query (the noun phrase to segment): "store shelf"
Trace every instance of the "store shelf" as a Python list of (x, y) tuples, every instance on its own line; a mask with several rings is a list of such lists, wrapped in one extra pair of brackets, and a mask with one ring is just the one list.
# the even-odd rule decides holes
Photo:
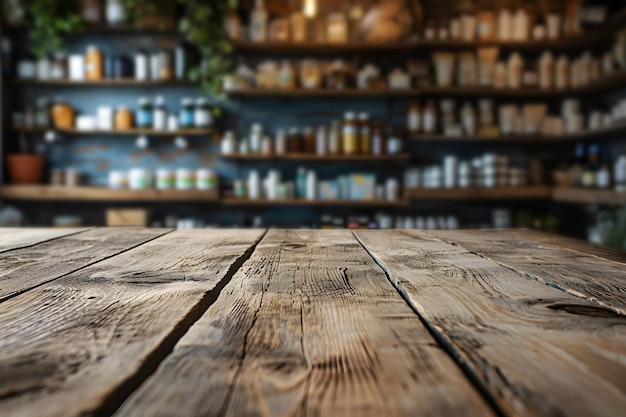
[(219, 198), (217, 189), (204, 191), (194, 190), (187, 191), (150, 189), (142, 190), (114, 190), (104, 187), (85, 186), (73, 187), (42, 185), (6, 185), (0, 187), (0, 199), (11, 200), (56, 201), (112, 202), (188, 202), (192, 201), (199, 202), (217, 202)]
[(397, 207), (408, 206), (409, 202), (405, 200), (400, 200), (392, 202), (381, 200), (362, 201), (358, 200), (313, 200), (313, 201), (302, 199), (283, 199), (271, 200), (263, 199), (253, 200), (241, 198), (226, 198), (221, 200), (221, 203), (225, 205), (238, 206), (305, 206), (316, 207), (335, 206), (358, 207)]
[(303, 154), (291, 154), (267, 156), (255, 154), (233, 155), (220, 155), (219, 158), (238, 161), (290, 161), (323, 162), (374, 162), (410, 161), (410, 154), (405, 153), (394, 155), (327, 155)]
[(553, 200), (556, 202), (582, 204), (598, 204), (615, 205), (626, 204), (626, 192), (620, 193), (610, 190), (585, 189), (583, 188), (568, 188), (558, 187), (553, 190)]
[(333, 89), (271, 89), (252, 88), (248, 89), (227, 90), (227, 94), (233, 97), (252, 98), (256, 97), (261, 98), (311, 98), (315, 97), (336, 98), (340, 98), (344, 97), (348, 98), (375, 97), (411, 97), (419, 95), (419, 89), (362, 89), (350, 88), (341, 90)]
[(413, 41), (407, 42), (385, 43), (371, 43), (357, 42), (335, 43), (323, 43), (305, 42), (301, 43), (287, 42), (264, 42), (262, 43), (242, 40), (232, 42), (233, 48), (237, 51), (248, 54), (295, 54), (318, 55), (342, 53), (367, 52), (410, 52), (418, 47), (419, 43)]
[(604, 30), (555, 39), (546, 39), (539, 41), (474, 40), (470, 41), (456, 40), (430, 40), (424, 39), (403, 41), (392, 43), (373, 43), (357, 42), (335, 43), (323, 43), (267, 42), (263, 43), (241, 40), (232, 42), (233, 48), (240, 53), (264, 55), (271, 54), (325, 55), (341, 53), (345, 54), (363, 52), (407, 53), (426, 50), (468, 50), (486, 47), (496, 47), (503, 50), (515, 50), (529, 52), (540, 52), (545, 50), (562, 51), (574, 51), (595, 46), (602, 46), (602, 42), (609, 41), (612, 31)]
[(533, 199), (542, 200), (547, 200), (551, 198), (552, 192), (551, 187), (537, 186), (531, 187), (507, 187), (485, 188), (470, 188), (438, 189), (405, 189), (404, 198), (411, 200), (477, 200), (529, 200)]
[(569, 142), (609, 140), (626, 137), (626, 122), (621, 122), (607, 128), (560, 136), (525, 135), (483, 136), (452, 136), (440, 134), (414, 134), (409, 137), (410, 140), (426, 142), (490, 142), (502, 144), (529, 143), (554, 143)]
[(155, 136), (204, 136), (213, 134), (218, 131), (215, 129), (179, 129), (175, 131), (171, 131), (167, 130), (163, 131), (158, 131), (151, 129), (138, 129), (116, 130), (89, 130), (67, 129), (41, 128), (12, 128), (11, 130), (18, 133), (33, 134), (42, 134), (50, 130), (52, 130), (61, 134), (81, 136), (95, 135), (118, 136), (134, 136), (138, 135)]
[(151, 80), (141, 81), (130, 78), (128, 79), (106, 79), (95, 81), (86, 80), (80, 81), (61, 79), (57, 80), (53, 79), (44, 80), (32, 79), (12, 79), (8, 82), (13, 85), (24, 86), (38, 86), (45, 87), (49, 86), (62, 87), (99, 87), (122, 86), (129, 87), (133, 86), (142, 87), (196, 87), (200, 84), (192, 81), (180, 80)]

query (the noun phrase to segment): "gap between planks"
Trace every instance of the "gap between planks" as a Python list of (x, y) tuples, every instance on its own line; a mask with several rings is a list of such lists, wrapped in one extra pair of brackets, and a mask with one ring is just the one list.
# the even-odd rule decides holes
[(251, 245), (247, 250), (232, 263), (223, 278), (211, 290), (206, 292), (203, 297), (181, 321), (171, 333), (165, 337), (158, 349), (156, 349), (152, 357), (144, 361), (133, 378), (130, 378), (120, 385), (105, 398), (101, 405), (92, 412), (90, 417), (111, 417), (120, 407), (158, 368), (161, 364), (172, 352), (178, 342), (199, 319), (203, 316), (219, 297), (223, 289), (229, 284), (233, 277), (250, 257), (267, 234), (267, 228), (255, 243)]
[(445, 333), (426, 318), (421, 307), (413, 301), (404, 288), (390, 275), (389, 271), (383, 262), (371, 251), (366, 246), (354, 232), (352, 233), (356, 240), (367, 253), (381, 269), (391, 284), (406, 303), (414, 312), (425, 327), (441, 348), (460, 369), (470, 382), (476, 389), (498, 417), (508, 417), (507, 413), (502, 409), (488, 387), (482, 381), (480, 377), (469, 363), (464, 358)]

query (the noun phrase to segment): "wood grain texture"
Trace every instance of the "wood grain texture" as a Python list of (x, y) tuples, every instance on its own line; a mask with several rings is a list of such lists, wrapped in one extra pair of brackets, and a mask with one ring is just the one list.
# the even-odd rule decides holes
[(206, 309), (217, 296), (222, 287), (251, 251), (264, 232), (256, 230), (223, 231), (187, 230), (173, 232), (134, 249), (11, 299), (0, 305), (0, 416), (16, 416), (61, 417), (95, 415), (110, 415), (129, 393), (149, 375), (187, 329)]
[[(478, 379), (508, 416), (621, 416), (626, 408), (626, 320), (612, 309), (601, 307), (521, 276), (514, 272), (458, 246), (453, 246), (423, 232), (395, 231), (385, 232), (355, 231), (355, 235), (386, 270), (399, 290), (430, 327), (458, 356), (460, 362)], [(458, 231), (459, 236), (479, 240), (478, 235)]]
[(622, 313), (626, 314), (626, 264), (608, 261), (593, 255), (519, 237), (506, 233), (495, 233), (477, 230), (478, 231), (434, 231), (430, 234), (455, 244), (517, 272), (521, 275), (534, 279), (544, 284), (558, 288), (566, 292), (593, 302), (619, 309)]
[(513, 237), (518, 237), (542, 243), (553, 245), (583, 253), (589, 255), (593, 255), (601, 258), (626, 264), (626, 251), (590, 243), (585, 241), (557, 234), (541, 232), (529, 229), (518, 229), (514, 230), (493, 230), (492, 232), (497, 235), (508, 234)]
[(264, 415), (269, 416), (317, 415), (324, 416), (380, 416), (465, 415), (488, 416), (493, 414), (450, 358), (440, 349), (416, 316), (393, 288), (382, 271), (348, 231), (270, 231), (251, 257), (224, 290), (217, 301), (180, 341), (155, 374), (121, 407), (116, 416)]
[(110, 228), (89, 231), (41, 243), (35, 246), (11, 251), (0, 254), (0, 303), (14, 296), (44, 283), (49, 282), (63, 275), (73, 272), (134, 247), (169, 232), (169, 229)]
[(79, 233), (88, 229), (82, 228), (53, 229), (49, 228), (0, 228), (0, 253), (20, 248), (31, 246), (35, 244), (65, 236)]

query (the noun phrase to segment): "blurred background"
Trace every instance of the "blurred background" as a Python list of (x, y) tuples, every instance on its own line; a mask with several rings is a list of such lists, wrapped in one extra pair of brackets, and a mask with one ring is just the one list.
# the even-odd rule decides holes
[(180, 227), (447, 228), (527, 227), (570, 235), (626, 249), (626, 3), (619, 1), (543, 0), (246, 0), (217, 2), (194, 0), (2, 0), (2, 126), (0, 140), (0, 226), (130, 225)]

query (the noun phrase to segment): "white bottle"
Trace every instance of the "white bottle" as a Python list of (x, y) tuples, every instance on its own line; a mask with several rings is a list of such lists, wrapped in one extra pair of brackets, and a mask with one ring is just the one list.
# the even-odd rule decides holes
[(530, 19), (528, 14), (524, 8), (519, 8), (515, 14), (513, 24), (513, 39), (517, 41), (529, 41), (530, 25)]
[(545, 89), (549, 89), (553, 88), (554, 66), (554, 58), (553, 54), (549, 51), (545, 51), (541, 56), (539, 60), (539, 84), (540, 88)]
[(458, 163), (457, 157), (452, 155), (444, 157), (444, 188), (455, 188), (457, 185)]
[(286, 147), (287, 137), (285, 129), (278, 129), (276, 134), (275, 143), (275, 154), (278, 155), (284, 155), (286, 152)]
[(236, 153), (236, 140), (233, 131), (226, 131), (223, 138), (222, 138), (220, 146), (221, 154), (226, 155), (230, 155)]
[(392, 202), (397, 201), (399, 197), (399, 185), (398, 181), (394, 178), (390, 178), (386, 180), (385, 188), (385, 192), (386, 200)]
[(508, 84), (507, 82), (509, 88), (517, 89), (521, 87), (522, 81), (522, 76), (524, 68), (524, 63), (523, 59), (519, 53), (515, 52), (510, 57), (508, 61), (507, 71), (508, 73)]
[(197, 128), (207, 128), (213, 125), (213, 118), (210, 106), (207, 99), (203, 98), (197, 98), (196, 105), (194, 111), (194, 126)]
[(248, 182), (248, 195), (249, 199), (255, 200), (260, 199), (261, 195), (261, 187), (260, 176), (257, 170), (253, 170), (249, 173)]
[(325, 126), (319, 126), (317, 130), (316, 137), (316, 154), (322, 156), (327, 154), (327, 130)]
[(268, 174), (266, 181), (266, 195), (269, 200), (276, 200), (278, 197), (278, 186), (280, 182), (280, 171), (276, 170), (271, 170)]
[(566, 55), (561, 55), (557, 61), (556, 65), (555, 74), (555, 85), (557, 89), (563, 89), (569, 87), (569, 67), (570, 65), (569, 60)]
[(261, 152), (263, 133), (261, 124), (255, 124), (252, 126), (249, 144), (249, 149), (251, 153), (259, 153)]
[(498, 17), (498, 39), (502, 41), (511, 41), (512, 37), (513, 17), (508, 9), (504, 9), (499, 12)]
[(167, 111), (164, 104), (164, 100), (162, 96), (158, 96), (155, 101), (155, 105), (153, 109), (153, 129), (157, 131), (162, 131), (166, 130), (168, 122), (168, 116)]
[(264, 42), (267, 40), (268, 26), (268, 15), (267, 11), (264, 6), (264, 0), (256, 0), (255, 7), (251, 13), (250, 22), (250, 39), (254, 42)]
[(315, 171), (311, 170), (307, 172), (306, 181), (306, 199), (310, 201), (317, 199), (317, 177)]
[(141, 51), (135, 55), (135, 79), (139, 81), (147, 81), (149, 77), (149, 57), (145, 52)]
[(122, 0), (106, 0), (106, 17), (107, 23), (111, 25), (115, 25), (123, 23), (126, 21), (126, 14), (124, 5)]
[(615, 191), (620, 192), (626, 192), (626, 155), (621, 155), (616, 162), (614, 166), (614, 171)]

